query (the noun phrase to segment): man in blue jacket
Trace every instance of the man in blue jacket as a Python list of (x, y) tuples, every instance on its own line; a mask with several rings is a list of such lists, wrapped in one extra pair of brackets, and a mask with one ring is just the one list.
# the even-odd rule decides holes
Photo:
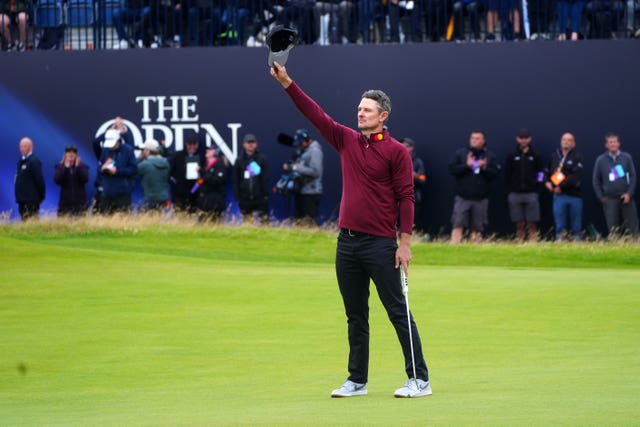
[(38, 219), (39, 208), (45, 197), (45, 184), (42, 172), (42, 166), (40, 161), (33, 153), (33, 143), (30, 138), (25, 137), (20, 140), (19, 147), (21, 157), (17, 165), (17, 170), (15, 178), (15, 195), (22, 221), (32, 218)]
[(114, 129), (111, 129), (106, 132), (103, 146), (99, 162), (100, 172), (102, 174), (103, 196), (100, 207), (100, 213), (109, 214), (116, 212), (129, 212), (131, 208), (131, 195), (134, 184), (134, 178), (137, 173), (137, 163), (133, 149), (127, 144), (123, 144), (121, 133)]

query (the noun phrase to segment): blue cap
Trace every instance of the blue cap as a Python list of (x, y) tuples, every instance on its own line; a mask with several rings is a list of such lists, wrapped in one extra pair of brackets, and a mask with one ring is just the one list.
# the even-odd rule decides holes
[(309, 132), (305, 129), (298, 129), (295, 134), (294, 139), (293, 146), (296, 147), (300, 146), (300, 145), (303, 140), (307, 140), (310, 139)]

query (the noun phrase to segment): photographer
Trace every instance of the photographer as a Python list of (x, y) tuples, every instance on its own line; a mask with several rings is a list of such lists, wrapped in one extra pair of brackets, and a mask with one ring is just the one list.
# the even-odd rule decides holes
[(311, 139), (310, 135), (306, 129), (298, 129), (294, 137), (293, 146), (298, 148), (298, 154), (292, 162), (285, 163), (282, 169), (286, 172), (299, 174), (301, 182), (302, 181), (300, 190), (295, 196), (295, 217), (297, 221), (303, 224), (318, 224), (318, 213), (320, 200), (322, 193), (323, 153), (320, 144), (316, 141)]

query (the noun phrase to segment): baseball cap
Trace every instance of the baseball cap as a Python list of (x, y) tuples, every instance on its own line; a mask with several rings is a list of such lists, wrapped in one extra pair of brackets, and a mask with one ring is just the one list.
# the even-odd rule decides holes
[(120, 141), (120, 132), (114, 129), (111, 129), (107, 130), (104, 136), (104, 140), (103, 147), (108, 148), (113, 148), (116, 144), (119, 139)]
[(65, 147), (65, 153), (68, 152), (73, 152), (77, 153), (78, 151), (78, 150), (77, 146), (73, 145), (69, 145)]
[(243, 142), (257, 141), (257, 139), (255, 135), (253, 134), (246, 134), (243, 139)]
[(523, 138), (527, 138), (531, 137), (531, 136), (530, 132), (526, 129), (524, 128), (522, 128), (518, 131), (517, 136), (518, 137)]
[(157, 140), (153, 139), (148, 139), (150, 140), (145, 141), (144, 146), (145, 149), (156, 152), (159, 150), (159, 144)]
[(402, 145), (409, 146), (413, 147), (415, 144), (413, 140), (413, 139), (406, 137), (401, 140)]
[(276, 60), (280, 65), (284, 65), (287, 61), (290, 51), (295, 45), (297, 41), (298, 35), (297, 31), (283, 26), (284, 25), (277, 25), (267, 35), (266, 41), (269, 48), (268, 64), (271, 68)]
[(293, 146), (296, 147), (300, 146), (300, 145), (303, 140), (307, 140), (310, 138), (309, 133), (306, 129), (298, 129), (295, 134), (294, 139)]

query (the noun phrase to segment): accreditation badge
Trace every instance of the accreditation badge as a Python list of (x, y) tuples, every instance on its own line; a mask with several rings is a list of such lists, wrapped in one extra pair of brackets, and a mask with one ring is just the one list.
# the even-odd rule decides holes
[(551, 182), (556, 186), (560, 185), (566, 178), (566, 176), (559, 170), (558, 170), (552, 174), (550, 178)]

